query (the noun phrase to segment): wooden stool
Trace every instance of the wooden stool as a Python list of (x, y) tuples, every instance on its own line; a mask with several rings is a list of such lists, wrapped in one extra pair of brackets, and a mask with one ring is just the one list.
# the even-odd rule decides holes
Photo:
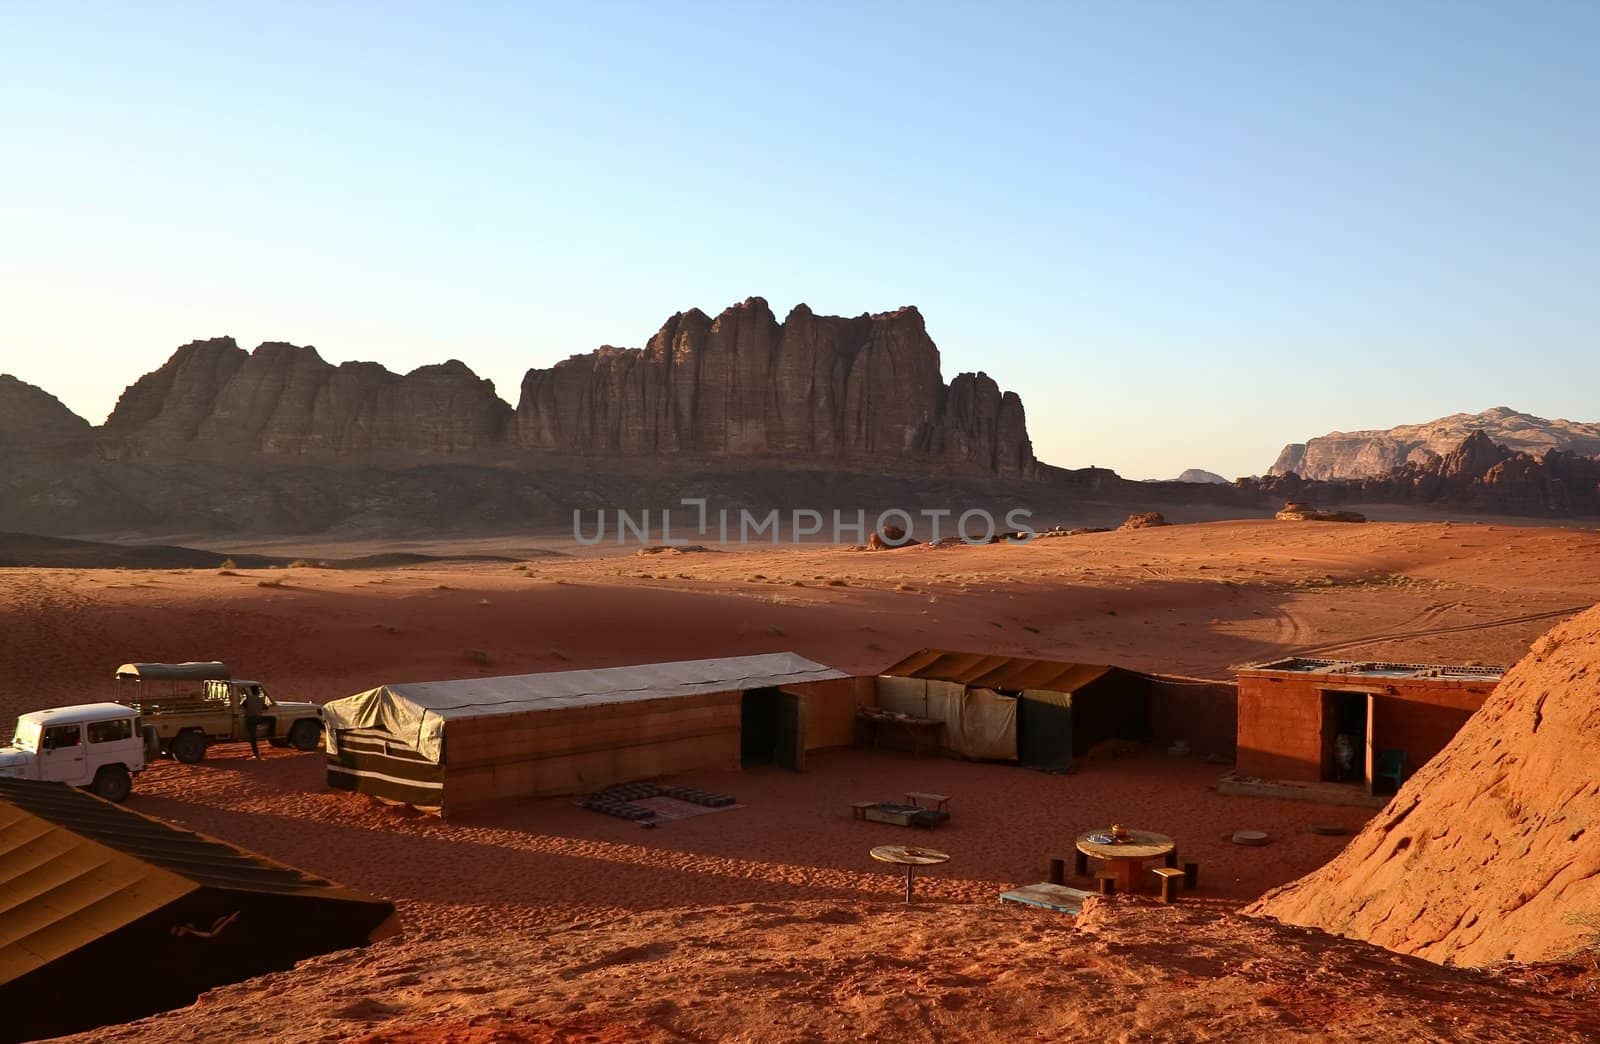
[(1081, 851), (1075, 851), (1075, 857), (1074, 866), (1075, 876), (1084, 877), (1088, 876), (1088, 855)]
[(1064, 885), (1065, 881), (1065, 863), (1063, 859), (1052, 858), (1049, 862), (1049, 883), (1056, 885)]
[(1192, 890), (1197, 886), (1199, 867), (1197, 862), (1187, 862), (1183, 864), (1183, 871), (1185, 879), (1185, 887)]
[(870, 801), (852, 802), (853, 818), (863, 821), (866, 817), (865, 813), (867, 809), (874, 807), (879, 802)]
[(1178, 881), (1184, 877), (1184, 870), (1172, 867), (1156, 867), (1151, 871), (1161, 879), (1160, 886), (1160, 901), (1164, 903), (1172, 903), (1176, 901), (1178, 892)]
[(1103, 872), (1098, 875), (1098, 880), (1099, 894), (1103, 896), (1113, 896), (1116, 892), (1116, 877), (1115, 873)]

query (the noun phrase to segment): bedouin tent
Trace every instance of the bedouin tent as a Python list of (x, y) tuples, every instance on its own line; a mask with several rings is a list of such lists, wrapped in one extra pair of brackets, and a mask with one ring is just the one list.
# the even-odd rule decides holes
[(1151, 697), (1148, 677), (1116, 667), (1009, 656), (924, 649), (885, 669), (878, 678), (879, 706), (942, 722), (941, 747), (949, 752), (973, 759), (1010, 760), (1045, 771), (1064, 771), (1096, 744), (1110, 738), (1144, 741), (1151, 738)]
[(0, 778), (0, 984), (0, 1041), (51, 1037), (131, 1020), (190, 1003), (206, 989), (289, 968), (308, 957), (375, 941), (396, 931), (392, 903), (333, 883), (206, 836), (123, 808), (61, 783)]
[(750, 729), (771, 730), (771, 743), (804, 749), (804, 706), (808, 691), (822, 691), (815, 683), (848, 679), (845, 674), (790, 653), (771, 654), (513, 676), (383, 685), (323, 706), (329, 785), (419, 806), (449, 809), (502, 798), (586, 792), (612, 784), (698, 768), (739, 768)]

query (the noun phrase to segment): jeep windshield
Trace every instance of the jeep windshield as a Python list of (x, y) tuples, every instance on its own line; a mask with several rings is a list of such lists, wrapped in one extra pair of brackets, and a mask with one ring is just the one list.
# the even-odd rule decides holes
[(41, 730), (40, 724), (36, 722), (19, 721), (11, 745), (18, 749), (33, 752), (37, 751)]

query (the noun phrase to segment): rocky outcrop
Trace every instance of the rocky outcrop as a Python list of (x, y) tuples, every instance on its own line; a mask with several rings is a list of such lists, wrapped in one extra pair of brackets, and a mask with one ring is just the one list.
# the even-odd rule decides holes
[(0, 453), (79, 453), (88, 449), (93, 443), (93, 430), (88, 422), (74, 414), (54, 396), (9, 374), (0, 374)]
[(801, 304), (780, 324), (762, 298), (752, 298), (712, 319), (697, 309), (671, 317), (642, 350), (605, 347), (525, 376), (515, 422), (515, 441), (525, 450), (599, 455), (721, 457), (757, 456), (873, 462), (920, 459), (1002, 476), (1029, 476), (1036, 470), (1021, 400), (982, 373), (958, 375), (947, 388), (942, 381), (938, 351), (915, 308), (852, 318), (818, 316)]
[(1243, 482), (1240, 487), (1256, 490), (1270, 497), (1317, 503), (1405, 503), (1528, 516), (1579, 516), (1600, 514), (1600, 459), (1551, 450), (1537, 456), (1500, 446), (1482, 432), (1474, 432), (1444, 454), (1402, 464), (1382, 476), (1344, 481), (1308, 481), (1295, 474)]
[(753, 460), (846, 464), (872, 470), (896, 470), (909, 464), (962, 474), (1031, 479), (1037, 472), (1021, 400), (982, 373), (959, 374), (947, 387), (941, 378), (939, 354), (915, 308), (852, 318), (817, 316), (801, 304), (780, 324), (762, 299), (752, 298), (712, 319), (696, 309), (673, 316), (642, 349), (604, 348), (525, 375), (516, 411), (496, 396), (493, 386), (456, 360), (398, 375), (374, 363), (329, 364), (313, 348), (269, 341), (247, 354), (230, 337), (191, 343), (127, 390), (101, 432), (107, 456), (179, 459), (191, 456), (452, 457), (535, 460), (548, 456), (623, 459), (644, 466), (668, 458), (691, 462)]
[(1591, 957), (1600, 945), (1600, 787), (1593, 769), (1600, 761), (1600, 608), (1595, 608), (1542, 636), (1449, 745), (1408, 780), (1394, 799), (1332, 862), (1310, 875), (1264, 896), (1249, 912), (1361, 939), (1437, 962), (1476, 966), (1507, 959), (1523, 962), (1558, 959), (1586, 946)]
[(1472, 432), (1482, 432), (1493, 441), (1512, 450), (1537, 455), (1554, 449), (1583, 456), (1600, 455), (1600, 425), (1542, 418), (1501, 406), (1476, 414), (1456, 414), (1423, 424), (1401, 426), (1389, 429), (1333, 433), (1285, 447), (1267, 474), (1278, 477), (1293, 472), (1302, 478), (1320, 481), (1380, 477), (1406, 464), (1425, 465), (1450, 451)]
[(1174, 481), (1182, 483), (1192, 483), (1226, 485), (1230, 484), (1229, 480), (1218, 474), (1203, 469), (1191, 468), (1182, 472)]
[(1358, 512), (1348, 511), (1326, 511), (1302, 502), (1290, 501), (1273, 517), (1278, 521), (1308, 521), (1354, 523), (1365, 523), (1368, 519)]
[(103, 428), (103, 441), (109, 455), (176, 457), (219, 454), (448, 455), (495, 450), (503, 441), (512, 410), (495, 395), (492, 382), (478, 378), (460, 361), (423, 367), (401, 376), (373, 363), (329, 364), (313, 348), (268, 341), (247, 354), (229, 337), (186, 344), (161, 368), (140, 379), (125, 392)]
[(1130, 515), (1118, 528), (1122, 530), (1130, 530), (1166, 526), (1170, 524), (1160, 512), (1142, 512)]

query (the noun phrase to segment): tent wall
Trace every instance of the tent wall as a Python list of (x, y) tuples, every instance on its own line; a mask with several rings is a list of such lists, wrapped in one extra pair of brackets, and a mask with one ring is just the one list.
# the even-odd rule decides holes
[(583, 793), (619, 783), (702, 768), (738, 769), (740, 762), (740, 691), (450, 720), (445, 727), (444, 812), (507, 798)]
[(1072, 698), (1072, 755), (1080, 758), (1100, 743), (1113, 739), (1147, 743), (1152, 736), (1150, 682), (1142, 676), (1128, 671), (1113, 669), (1078, 689)]
[(1164, 749), (1179, 741), (1187, 743), (1193, 752), (1200, 755), (1214, 755), (1233, 760), (1236, 754), (1238, 733), (1238, 687), (1236, 683), (1157, 677), (1151, 683), (1152, 737), (1155, 744)]
[(922, 718), (930, 717), (927, 698), (927, 682), (922, 679), (901, 677), (880, 676), (875, 679), (875, 693), (877, 706), (883, 709)]
[(814, 750), (851, 746), (855, 739), (855, 708), (875, 704), (875, 687), (871, 677), (838, 679), (782, 685), (782, 691), (801, 695), (803, 703), (802, 710), (805, 720), (805, 750)]
[(429, 808), (439, 807), (443, 797), (444, 769), (409, 747), (405, 742), (378, 729), (339, 730), (334, 738), (337, 751), (327, 754), (327, 782), (330, 788), (371, 794), (384, 799)]
[[(1011, 760), (1017, 758), (1017, 711), (1015, 698), (982, 688), (969, 688), (958, 682), (886, 676), (874, 678), (877, 704), (881, 708), (940, 722), (939, 739), (940, 750), (944, 755), (984, 760)], [(892, 734), (885, 733), (883, 739), (892, 740)]]

